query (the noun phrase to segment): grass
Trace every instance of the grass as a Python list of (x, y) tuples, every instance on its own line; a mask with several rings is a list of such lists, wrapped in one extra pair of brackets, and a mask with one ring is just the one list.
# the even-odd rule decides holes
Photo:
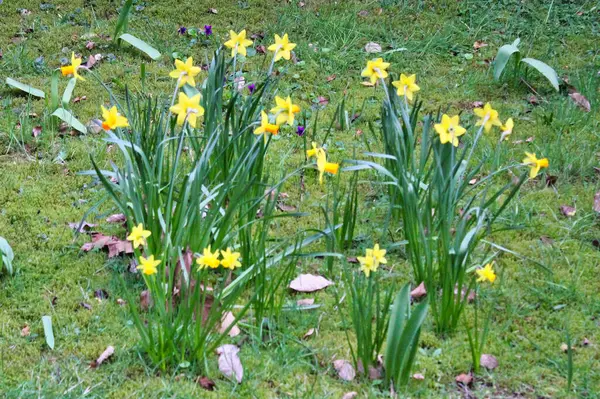
[[(521, 159), (525, 150), (550, 157), (549, 174), (558, 178), (554, 187), (530, 181), (501, 221), (510, 229), (494, 233), (492, 241), (521, 255), (501, 254), (499, 291), (486, 352), (496, 355), (501, 366), (477, 379), (471, 393), (477, 397), (599, 397), (600, 373), (596, 367), (600, 305), (596, 274), (600, 258), (592, 240), (600, 238), (597, 214), (592, 210), (593, 196), (600, 188), (597, 171), (599, 147), (599, 11), (595, 2), (491, 1), (311, 1), (283, 3), (266, 1), (211, 1), (218, 14), (208, 13), (208, 4), (135, 1), (130, 31), (153, 45), (166, 56), (153, 63), (130, 48), (118, 49), (100, 35), (112, 35), (119, 3), (98, 0), (85, 2), (51, 1), (47, 7), (30, 0), (20, 2), (18, 8), (31, 10), (29, 16), (7, 1), (0, 6), (0, 77), (9, 76), (50, 92), (50, 74), (72, 51), (106, 56), (93, 70), (114, 90), (121, 93), (126, 85), (140, 90), (139, 65), (144, 62), (147, 68), (146, 90), (157, 93), (170, 93), (172, 82), (167, 76), (173, 52), (205, 61), (210, 50), (177, 33), (178, 27), (212, 25), (220, 43), (230, 29), (266, 34), (261, 43), (267, 44), (274, 33), (287, 32), (298, 45), (296, 53), (300, 62), (277, 64), (282, 76), (281, 93), (291, 93), (313, 117), (320, 107), (319, 141), (338, 103), (346, 92), (348, 108), (365, 109), (350, 129), (334, 132), (327, 140), (331, 160), (347, 159), (379, 144), (367, 124), (377, 125), (380, 92), (360, 86), (360, 71), (369, 55), (362, 50), (369, 41), (380, 43), (394, 71), (416, 72), (429, 112), (449, 109), (473, 124), (470, 109), (474, 101), (491, 101), (503, 116), (512, 116), (517, 124), (502, 162)], [(6, 397), (299, 397), (338, 398), (353, 389), (363, 397), (387, 397), (376, 383), (345, 383), (336, 377), (331, 358), (349, 358), (342, 321), (332, 293), (327, 290), (311, 295), (321, 307), (311, 311), (285, 311), (270, 342), (258, 346), (246, 333), (231, 342), (243, 343), (240, 355), (245, 368), (244, 383), (236, 386), (219, 376), (214, 355), (207, 375), (217, 381), (217, 390), (210, 394), (195, 383), (196, 374), (183, 368), (165, 376), (150, 368), (136, 346), (137, 336), (126, 310), (115, 301), (126, 296), (117, 280), (123, 273), (133, 290), (140, 286), (137, 278), (127, 274), (127, 259), (107, 260), (105, 254), (78, 251), (86, 236), (74, 236), (67, 223), (78, 221), (104, 195), (97, 182), (76, 173), (90, 168), (89, 154), (106, 166), (114, 154), (102, 141), (102, 135), (72, 136), (44, 123), (45, 101), (30, 100), (4, 86), (0, 87), (0, 234), (10, 242), (15, 252), (16, 276), (0, 278), (0, 390)], [(467, 394), (453, 380), (471, 366), (465, 330), (444, 341), (433, 335), (427, 321), (414, 371), (425, 376), (423, 381), (412, 380), (407, 393), (412, 397), (459, 397)], [(527, 85), (493, 81), (489, 64), (498, 47), (521, 36), (523, 53), (547, 62), (592, 102), (592, 113), (583, 113), (565, 95), (555, 93), (543, 79), (532, 76), (527, 80), (536, 90), (537, 106), (532, 103)], [(401, 239), (400, 231), (382, 231), (380, 221), (387, 204), (374, 182), (374, 175), (361, 174), (360, 248), (374, 240), (390, 243)], [(303, 163), (303, 141), (285, 129), (267, 159), (274, 175)], [(99, 116), (99, 104), (109, 101), (92, 77), (76, 86), (74, 96), (87, 96), (87, 100), (69, 106), (83, 123)], [(301, 199), (298, 179), (285, 186), (289, 203), (315, 215), (325, 193), (312, 173), (306, 172), (306, 193)], [(124, 231), (103, 221), (112, 210), (106, 203), (87, 220), (99, 224), (97, 230), (124, 235)], [(410, 268), (399, 250), (392, 253), (393, 278), (410, 282)], [(57, 343), (54, 351), (46, 347), (40, 318), (51, 314)], [(560, 348), (568, 333), (573, 345), (573, 383), (568, 393), (569, 358)], [(88, 366), (110, 344), (117, 349), (111, 361), (93, 370)], [(276, 226), (281, 236), (312, 224), (310, 217)], [(245, 65), (248, 81), (267, 60), (259, 53)], [(298, 272), (325, 272), (324, 266), (313, 260), (298, 266)], [(578, 212), (569, 219), (557, 209), (562, 204), (576, 206)], [(100, 301), (93, 295), (97, 289), (107, 290), (110, 298)], [(489, 155), (495, 143), (492, 138), (478, 156)], [(31, 138), (31, 128), (42, 124), (42, 135)], [(473, 44), (477, 39), (489, 44), (474, 53)], [(317, 334), (304, 341), (302, 337), (309, 328), (316, 328)], [(28, 324), (32, 335), (23, 338), (19, 331)], [(327, 106), (318, 105), (319, 96), (330, 100)], [(85, 49), (88, 41), (96, 42), (93, 50)], [(290, 302), (306, 296), (290, 294)], [(68, 81), (61, 78), (59, 93)], [(586, 348), (581, 343), (585, 337), (591, 342)]]

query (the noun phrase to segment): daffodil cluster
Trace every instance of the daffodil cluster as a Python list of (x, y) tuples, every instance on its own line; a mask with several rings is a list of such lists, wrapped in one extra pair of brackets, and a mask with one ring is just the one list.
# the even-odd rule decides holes
[[(128, 241), (132, 241), (133, 248), (142, 247), (148, 245), (146, 240), (151, 234), (150, 230), (145, 230), (143, 224), (140, 223), (136, 226), (134, 226), (127, 238)], [(155, 259), (153, 255), (146, 258), (142, 256), (139, 257), (139, 264), (137, 267), (138, 270), (141, 270), (144, 275), (153, 275), (157, 273), (157, 267), (161, 262), (161, 260)]]
[(365, 257), (357, 257), (360, 264), (360, 270), (364, 273), (366, 277), (370, 276), (371, 272), (376, 272), (380, 264), (387, 264), (387, 259), (385, 258), (386, 250), (380, 249), (378, 244), (375, 244), (372, 249), (366, 249)]
[[(242, 266), (239, 260), (240, 256), (240, 252), (233, 252), (229, 247), (225, 250), (215, 250), (213, 253), (210, 245), (205, 248), (200, 256), (196, 260), (199, 270), (207, 268), (215, 269), (221, 266), (227, 269), (234, 269)], [(221, 257), (219, 260), (219, 254)]]

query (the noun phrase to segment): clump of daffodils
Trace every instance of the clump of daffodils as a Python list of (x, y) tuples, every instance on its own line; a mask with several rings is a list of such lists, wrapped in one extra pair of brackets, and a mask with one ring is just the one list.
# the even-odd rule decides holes
[(360, 264), (360, 270), (364, 273), (366, 277), (369, 277), (372, 272), (376, 272), (380, 264), (387, 264), (387, 259), (385, 258), (386, 250), (380, 249), (378, 244), (375, 244), (373, 248), (367, 249), (364, 257), (357, 257)]

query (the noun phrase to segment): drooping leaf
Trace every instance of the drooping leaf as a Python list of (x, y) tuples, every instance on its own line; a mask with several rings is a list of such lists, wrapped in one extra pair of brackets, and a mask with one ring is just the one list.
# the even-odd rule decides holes
[(14, 258), (14, 254), (12, 249), (8, 242), (4, 237), (0, 237), (0, 253), (3, 265), (11, 276), (13, 273), (13, 269), (12, 262)]
[(497, 81), (499, 79), (509, 60), (511, 56), (515, 53), (519, 52), (518, 46), (512, 44), (508, 44), (501, 47), (500, 48), (493, 62), (494, 66), (494, 77)]
[(55, 338), (54, 338), (52, 322), (51, 317), (46, 315), (42, 317), (42, 321), (43, 325), (44, 333), (47, 345), (52, 349), (54, 349), (55, 343)]
[(129, 13), (130, 13), (133, 4), (133, 0), (126, 0), (121, 10), (115, 27), (114, 40), (118, 39), (120, 33), (125, 32), (127, 29)]
[(555, 70), (551, 67), (543, 62), (536, 59), (530, 58), (525, 58), (520, 61), (534, 68), (543, 75), (545, 76), (555, 89), (557, 91), (559, 91), (559, 83), (557, 74)]
[(41, 90), (15, 80), (11, 78), (7, 77), (5, 81), (7, 85), (20, 90), (28, 94), (41, 98), (45, 98), (45, 93)]
[(67, 110), (63, 108), (58, 108), (52, 115), (57, 117), (66, 123), (71, 127), (83, 134), (87, 134), (87, 130), (85, 126)]
[(74, 88), (75, 88), (77, 80), (76, 78), (71, 78), (68, 83), (63, 93), (62, 100), (62, 104), (64, 108), (67, 108), (70, 102)]
[(120, 36), (120, 38), (134, 47), (148, 55), (152, 60), (158, 60), (161, 56), (160, 52), (142, 40), (130, 34), (127, 33)]
[(333, 361), (333, 365), (338, 374), (339, 378), (346, 381), (351, 381), (355, 379), (356, 373), (353, 366), (349, 361), (341, 359)]

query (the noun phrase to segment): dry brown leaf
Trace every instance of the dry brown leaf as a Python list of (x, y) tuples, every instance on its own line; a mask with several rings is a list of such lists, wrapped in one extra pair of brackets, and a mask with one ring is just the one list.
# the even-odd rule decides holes
[(332, 75), (331, 75), (326, 78), (327, 82), (330, 82), (336, 79), (336, 75), (334, 74)]
[(421, 282), (416, 288), (411, 291), (410, 295), (412, 299), (418, 299), (426, 295), (427, 293), (426, 289), (424, 285), (424, 282)]
[(84, 221), (84, 222), (80, 224), (79, 222), (68, 223), (69, 227), (74, 230), (75, 230), (79, 233), (84, 233), (92, 231), (93, 227), (94, 227), (98, 226), (96, 224), (88, 223)]
[(32, 136), (35, 138), (41, 135), (42, 131), (42, 127), (41, 125), (37, 125), (32, 128)]
[(308, 306), (313, 305), (315, 301), (314, 298), (308, 298), (304, 299), (301, 299), (296, 301), (297, 306)]
[(561, 213), (566, 217), (573, 217), (576, 213), (576, 208), (569, 206), (565, 205), (561, 205), (560, 208)]
[(569, 96), (577, 106), (581, 109), (586, 112), (590, 112), (591, 108), (591, 107), (590, 103), (587, 98), (580, 93), (575, 91), (576, 92), (569, 93)]
[(298, 209), (294, 206), (288, 205), (282, 203), (278, 203), (277, 206), (278, 209), (283, 212), (294, 212)]
[(365, 51), (368, 53), (380, 53), (382, 50), (381, 45), (375, 42), (370, 42), (365, 45)]
[(589, 346), (590, 342), (587, 338), (584, 338), (582, 342), (582, 346)]
[(218, 365), (219, 369), (226, 377), (230, 378), (234, 378), (239, 383), (241, 383), (243, 378), (243, 367), (238, 355), (239, 349), (236, 345), (226, 344), (217, 348), (217, 353), (219, 356), (218, 361)]
[(25, 325), (21, 330), (20, 335), (21, 333), (21, 337), (25, 337), (30, 335), (30, 327), (27, 325)]
[(120, 213), (121, 214), (115, 214), (111, 215), (106, 218), (106, 222), (111, 223), (123, 223), (126, 221), (126, 217), (124, 214)]
[(290, 288), (298, 292), (312, 292), (320, 290), (326, 288), (334, 283), (325, 278), (321, 276), (309, 274), (302, 274), (290, 282), (289, 288)]
[(123, 306), (126, 305), (127, 302), (121, 298), (118, 298), (116, 301), (116, 302), (119, 306)]
[(467, 374), (462, 373), (455, 378), (456, 382), (465, 386), (469, 386), (473, 381), (473, 377), (471, 373)]
[(369, 13), (368, 12), (367, 10), (362, 10), (358, 12), (358, 16), (363, 17), (367, 17)]
[(475, 51), (479, 50), (480, 48), (488, 46), (488, 44), (480, 40), (478, 40), (474, 42), (473, 47)]
[(566, 343), (562, 343), (560, 346), (560, 350), (565, 353), (567, 353), (569, 348), (569, 347)]
[(145, 290), (140, 293), (140, 309), (143, 311), (147, 311), (152, 304), (152, 298), (151, 298), (149, 290)]
[(547, 236), (540, 236), (540, 240), (543, 244), (548, 245), (552, 245), (554, 242), (555, 241)]
[(339, 378), (346, 381), (352, 381), (355, 377), (356, 373), (353, 366), (349, 361), (341, 359), (333, 361), (333, 365), (338, 374)]
[[(224, 313), (221, 319), (221, 324), (219, 329), (219, 333), (223, 334), (231, 325), (231, 324), (235, 322), (235, 317), (231, 311)], [(238, 336), (241, 332), (241, 330), (235, 324), (229, 331), (228, 336), (233, 337)]]
[(383, 379), (384, 371), (383, 372), (383, 367), (381, 365), (377, 367), (369, 366), (369, 379), (372, 380), (379, 380)]
[(593, 210), (598, 213), (600, 213), (600, 191), (594, 194)]
[(303, 339), (306, 339), (313, 335), (315, 333), (315, 329), (314, 328), (310, 328), (303, 336)]
[(91, 365), (92, 368), (96, 368), (104, 362), (114, 354), (114, 347), (112, 346), (108, 346), (102, 353)]
[(416, 373), (412, 375), (412, 378), (416, 380), (423, 380), (425, 379), (424, 375), (419, 373)]
[(213, 391), (214, 390), (216, 385), (214, 381), (205, 376), (201, 376), (196, 379), (196, 383), (202, 387), (204, 389), (209, 391)]
[(488, 354), (482, 354), (480, 358), (480, 365), (485, 368), (489, 370), (492, 370), (498, 367), (498, 362), (495, 356)]

